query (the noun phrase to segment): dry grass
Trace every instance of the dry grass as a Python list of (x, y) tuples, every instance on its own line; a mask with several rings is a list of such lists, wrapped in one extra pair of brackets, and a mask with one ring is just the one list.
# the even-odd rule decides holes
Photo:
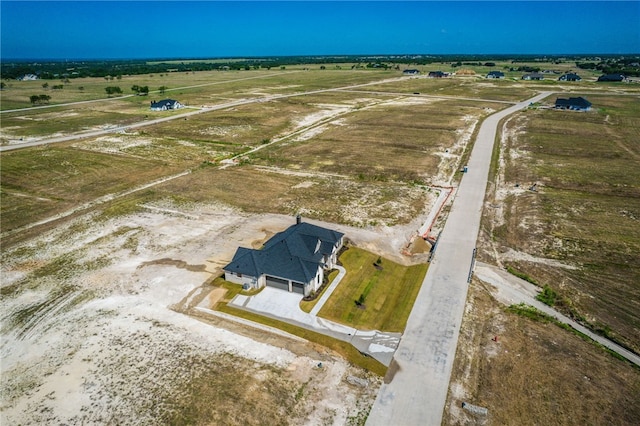
[(518, 121), (526, 131), (509, 141), (511, 151), (520, 153), (507, 162), (504, 189), (513, 188), (517, 182), (527, 186), (532, 182), (541, 182), (540, 193), (515, 192), (504, 201), (505, 224), (493, 230), (493, 238), (501, 250), (511, 248), (578, 266), (575, 270), (551, 267), (543, 264), (525, 261), (512, 262), (512, 266), (532, 277), (542, 285), (548, 284), (559, 294), (564, 311), (637, 352), (640, 339), (640, 259), (637, 255), (640, 250), (640, 151), (636, 136), (640, 126), (638, 101), (635, 97), (589, 96), (596, 110), (588, 113), (553, 111), (527, 111)]
[[(507, 312), (475, 281), (470, 288), (467, 308), (461, 330), (461, 335), (443, 424), (457, 425), (506, 424), (530, 425), (549, 424), (575, 425), (594, 424), (608, 424), (631, 425), (636, 423), (640, 413), (640, 405), (635, 397), (640, 391), (640, 370), (614, 357), (599, 347), (551, 323), (542, 323)], [(461, 408), (463, 402), (488, 408), (488, 417), (473, 415)], [(491, 340), (498, 335), (498, 342)]]
[(307, 139), (288, 141), (269, 150), (260, 151), (250, 156), (254, 163), (304, 170), (313, 170), (348, 175), (361, 180), (398, 180), (408, 182), (430, 180), (441, 161), (440, 157), (446, 150), (456, 151), (455, 144), (460, 140), (461, 130), (469, 128), (479, 118), (487, 114), (485, 107), (495, 106), (490, 104), (482, 105), (455, 102), (416, 99), (406, 104), (401, 100), (386, 102), (361, 110), (357, 110), (322, 128)]

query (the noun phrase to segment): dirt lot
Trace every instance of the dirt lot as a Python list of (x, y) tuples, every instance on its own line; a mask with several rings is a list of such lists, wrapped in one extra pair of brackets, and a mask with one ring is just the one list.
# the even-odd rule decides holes
[[(274, 215), (250, 216), (220, 205), (177, 206), (165, 201), (145, 206), (144, 212), (99, 222), (90, 215), (78, 218), (3, 253), (2, 420), (6, 424), (105, 423), (117, 421), (123, 424), (195, 423), (262, 424), (265, 418), (280, 419), (281, 424), (355, 424), (364, 419), (382, 379), (352, 366), (322, 348), (234, 325), (201, 321), (169, 309), (174, 305), (196, 303), (203, 295), (198, 291), (232, 255), (238, 245), (248, 245), (293, 223), (293, 218)], [(371, 245), (381, 235), (360, 229), (348, 235)], [(348, 383), (349, 375), (368, 380), (367, 388)]]

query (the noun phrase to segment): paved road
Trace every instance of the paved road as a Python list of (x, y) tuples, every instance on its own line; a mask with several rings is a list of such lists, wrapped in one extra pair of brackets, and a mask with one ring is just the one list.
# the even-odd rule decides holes
[(600, 344), (617, 353), (636, 365), (640, 366), (640, 356), (593, 332), (576, 322), (560, 313), (551, 307), (535, 299), (535, 296), (540, 292), (539, 288), (517, 277), (498, 267), (478, 262), (474, 271), (474, 275), (481, 280), (494, 286), (495, 290), (491, 292), (496, 298), (507, 305), (523, 303), (530, 305), (581, 332)]
[(480, 128), (468, 165), (468, 172), (461, 181), (448, 218), (439, 240), (438, 247), (414, 305), (398, 349), (394, 356), (395, 363), (381, 388), (367, 420), (367, 425), (373, 426), (378, 425), (441, 425), (467, 293), (467, 281), (478, 234), (483, 203), (497, 126), (502, 118), (548, 96), (550, 92), (546, 92), (487, 117)]

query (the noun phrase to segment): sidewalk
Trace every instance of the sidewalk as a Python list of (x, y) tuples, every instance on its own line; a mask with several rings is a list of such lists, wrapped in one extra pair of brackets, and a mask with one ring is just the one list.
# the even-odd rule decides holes
[[(237, 308), (253, 312), (320, 333), (350, 343), (361, 352), (374, 358), (386, 366), (389, 366), (394, 353), (398, 346), (401, 337), (401, 333), (386, 333), (375, 330), (367, 331), (357, 329), (321, 318), (312, 313), (306, 313), (300, 309), (299, 304), (301, 300), (301, 294), (292, 293), (266, 286), (259, 294), (252, 296), (238, 295), (228, 303)], [(316, 306), (325, 303), (338, 280), (339, 275), (326, 292)]]

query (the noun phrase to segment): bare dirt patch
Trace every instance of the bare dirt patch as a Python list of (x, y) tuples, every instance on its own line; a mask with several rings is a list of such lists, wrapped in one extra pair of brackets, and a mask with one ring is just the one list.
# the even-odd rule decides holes
[[(308, 344), (290, 344), (284, 337), (252, 337), (252, 331), (203, 321), (168, 309), (207, 282), (232, 255), (238, 245), (249, 244), (260, 234), (281, 230), (292, 218), (248, 216), (221, 205), (178, 205), (165, 201), (158, 204), (163, 210), (143, 210), (138, 213), (96, 222), (94, 215), (80, 217), (2, 253), (2, 403), (0, 413), (3, 424), (100, 423), (140, 424), (185, 423), (263, 424), (265, 419), (278, 419), (279, 424), (360, 424), (366, 416), (381, 379), (346, 364), (342, 359)], [(351, 376), (367, 379), (368, 387), (353, 386), (346, 380)], [(208, 303), (212, 303), (223, 294), (213, 291)]]

